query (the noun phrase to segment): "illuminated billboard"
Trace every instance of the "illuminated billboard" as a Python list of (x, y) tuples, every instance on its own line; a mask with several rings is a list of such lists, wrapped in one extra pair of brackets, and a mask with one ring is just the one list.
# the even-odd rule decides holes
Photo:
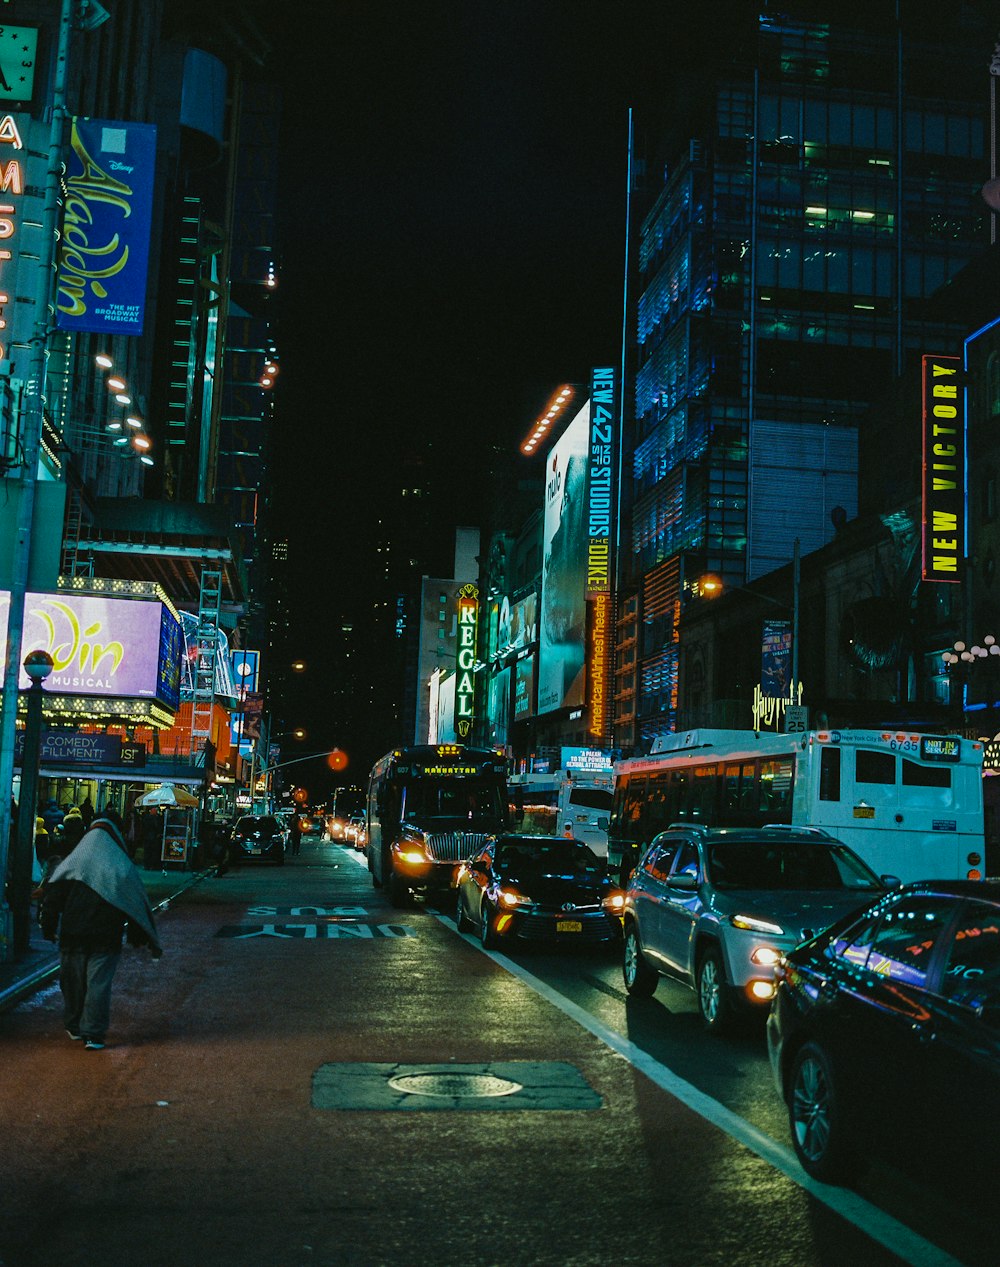
[[(150, 698), (176, 709), (179, 699), (181, 625), (165, 603), (153, 600), (122, 599), (71, 592), (28, 593), (25, 597), (23, 651), (45, 650), (53, 657), (54, 669), (44, 683), (45, 694), (123, 698)], [(10, 595), (0, 591), (0, 646), (6, 645)], [(28, 690), (31, 681), (21, 667), (19, 689)]]
[(156, 127), (150, 124), (77, 118), (72, 122), (69, 156), (63, 182), (63, 222), (58, 259), (56, 311), (58, 328), (69, 331), (139, 335), (143, 329), (156, 151)]
[(514, 668), (515, 674), (513, 712), (514, 722), (535, 716), (535, 653), (532, 652), (516, 661)]
[(922, 434), (923, 438), (922, 489), (922, 580), (957, 583), (961, 581), (966, 548), (966, 431), (964, 386), (961, 358), (953, 356), (923, 355), (922, 360)]
[(586, 517), (589, 429), (589, 403), (579, 411), (546, 458), (541, 605), (539, 629), (538, 714), (584, 704), (586, 611), (585, 596), (588, 545)]
[(508, 744), (510, 713), (510, 696), (512, 669), (507, 667), (489, 677), (488, 695), (489, 743), (491, 747), (504, 747)]

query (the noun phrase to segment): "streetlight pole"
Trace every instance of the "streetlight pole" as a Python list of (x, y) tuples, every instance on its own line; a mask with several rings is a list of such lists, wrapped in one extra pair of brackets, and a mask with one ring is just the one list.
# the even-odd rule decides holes
[(30, 943), (30, 911), (32, 880), (32, 854), (36, 822), (37, 790), (39, 774), (43, 695), (42, 684), (54, 667), (52, 658), (44, 649), (28, 652), (23, 666), (31, 681), (27, 696), (27, 707), (22, 758), (17, 834), (12, 873), (13, 952), (16, 957), (28, 952)]
[[(7, 638), (0, 713), (0, 959), (10, 959), (13, 947), (12, 924), (2, 885), (7, 873), (11, 820), (10, 805), (13, 781), (13, 756), (25, 603), (29, 574), (36, 483), (43, 422), (43, 388), (54, 270), (55, 238), (58, 225), (59, 183), (61, 176), (68, 52), (74, 0), (62, 0), (53, 89), (50, 105), (50, 125), (48, 159), (37, 270), (34, 321), (27, 367), (22, 443), (23, 463), (15, 540), (13, 546)], [(29, 807), (33, 823), (34, 804)]]

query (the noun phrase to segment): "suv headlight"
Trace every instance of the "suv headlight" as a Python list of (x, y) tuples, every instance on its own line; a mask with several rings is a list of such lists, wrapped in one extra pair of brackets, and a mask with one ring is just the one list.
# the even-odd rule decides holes
[(605, 895), (602, 902), (604, 909), (608, 912), (619, 917), (623, 912), (625, 907), (625, 894), (620, 891), (614, 891)]
[(499, 900), (503, 906), (510, 908), (531, 904), (531, 899), (527, 896), (511, 888), (500, 889)]
[(784, 930), (780, 925), (752, 916), (741, 914), (735, 914), (730, 917), (730, 921), (733, 926), (740, 929), (777, 936), (784, 936)]

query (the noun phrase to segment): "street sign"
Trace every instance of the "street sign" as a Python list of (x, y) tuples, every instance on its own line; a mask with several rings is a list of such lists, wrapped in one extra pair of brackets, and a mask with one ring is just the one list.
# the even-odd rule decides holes
[(808, 707), (800, 705), (787, 705), (784, 711), (784, 729), (786, 733), (803, 733), (808, 730)]

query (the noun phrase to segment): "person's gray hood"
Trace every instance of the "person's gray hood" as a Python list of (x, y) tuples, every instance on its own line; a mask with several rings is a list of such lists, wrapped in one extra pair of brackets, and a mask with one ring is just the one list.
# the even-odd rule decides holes
[(50, 883), (63, 879), (80, 881), (96, 892), (99, 896), (125, 914), (146, 933), (155, 949), (161, 950), (150, 903), (139, 873), (126, 851), (123, 837), (114, 823), (98, 816), (73, 850), (55, 869), (50, 878)]

